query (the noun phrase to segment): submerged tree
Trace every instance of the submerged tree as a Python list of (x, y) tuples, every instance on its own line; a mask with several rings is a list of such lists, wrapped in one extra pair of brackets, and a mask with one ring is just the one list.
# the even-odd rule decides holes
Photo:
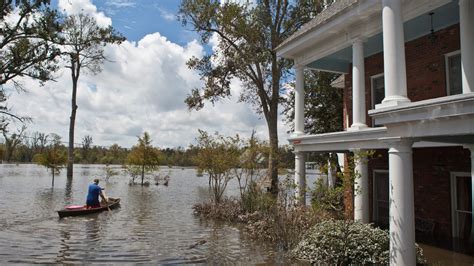
[(104, 47), (108, 44), (120, 43), (125, 39), (111, 27), (103, 28), (99, 26), (94, 18), (85, 14), (80, 14), (67, 17), (63, 26), (62, 36), (64, 39), (62, 44), (63, 48), (62, 54), (66, 56), (67, 66), (65, 66), (71, 70), (72, 84), (71, 111), (69, 131), (68, 159), (67, 172), (67, 177), (72, 178), (73, 174), (74, 152), (74, 134), (76, 114), (78, 107), (76, 101), (78, 81), (82, 70), (94, 74), (101, 72), (101, 66), (106, 59), (104, 52)]
[(194, 109), (199, 109), (203, 107), (206, 100), (213, 103), (220, 99), (231, 95), (230, 81), (235, 78), (244, 82), (245, 88), (239, 100), (254, 104), (258, 112), (263, 114), (266, 120), (268, 129), (270, 149), (268, 164), (269, 174), (271, 178), (271, 191), (275, 196), (278, 191), (278, 135), (277, 126), (281, 87), (281, 80), (288, 72), (291, 65), (289, 61), (277, 57), (275, 49), (287, 38), (298, 30), (302, 24), (310, 20), (318, 12), (323, 8), (320, 0), (258, 0), (253, 3), (245, 1), (195, 0), (183, 0), (180, 9), (180, 18), (184, 25), (190, 24), (200, 36), (203, 43), (208, 43), (211, 37), (217, 37), (218, 46), (213, 53), (202, 58), (193, 58), (188, 61), (188, 66), (192, 69), (198, 70), (205, 85), (201, 88), (194, 89), (186, 100), (188, 107)]
[(234, 174), (233, 170), (239, 164), (240, 152), (239, 146), (240, 140), (238, 136), (232, 137), (225, 137), (217, 133), (211, 135), (204, 131), (199, 130), (199, 134), (196, 147), (198, 152), (195, 158), (195, 162), (199, 170), (209, 175), (209, 187), (212, 193), (213, 201), (217, 204), (220, 202), (225, 191), (228, 183), (232, 178)]
[(141, 176), (141, 185), (144, 186), (144, 179), (146, 174), (151, 173), (159, 169), (160, 157), (160, 151), (156, 148), (151, 145), (152, 140), (147, 132), (144, 132), (143, 136), (138, 138), (138, 144), (133, 147), (132, 148), (128, 156), (127, 161), (129, 172)]
[(57, 135), (53, 134), (51, 141), (48, 147), (41, 153), (35, 155), (33, 159), (34, 162), (45, 167), (51, 171), (52, 177), (52, 185), (54, 188), (54, 183), (55, 175), (59, 175), (61, 170), (65, 165), (67, 161), (67, 158), (64, 147), (61, 143), (61, 138)]

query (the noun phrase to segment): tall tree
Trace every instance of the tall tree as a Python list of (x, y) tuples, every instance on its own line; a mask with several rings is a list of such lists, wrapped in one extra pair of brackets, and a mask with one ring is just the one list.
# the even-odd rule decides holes
[(82, 142), (82, 158), (85, 162), (89, 163), (89, 161), (88, 156), (91, 149), (91, 148), (93, 141), (92, 136), (88, 135), (87, 135), (83, 137)]
[(25, 119), (12, 113), (10, 109), (6, 106), (7, 96), (4, 90), (4, 85), (8, 83), (21, 90), (24, 89), (18, 79), (22, 77), (29, 77), (43, 82), (52, 79), (52, 73), (57, 69), (56, 58), (59, 54), (59, 49), (53, 44), (59, 41), (58, 33), (60, 30), (57, 13), (49, 8), (49, 0), (5, 0), (0, 2), (0, 130), (2, 130), (6, 117), (14, 118), (21, 121)]
[(72, 81), (71, 111), (69, 131), (68, 159), (67, 170), (67, 177), (72, 178), (73, 174), (74, 152), (74, 136), (76, 113), (78, 107), (76, 101), (78, 81), (82, 70), (95, 75), (101, 71), (101, 67), (106, 58), (104, 54), (104, 47), (108, 44), (120, 43), (125, 39), (110, 26), (106, 28), (98, 26), (96, 20), (91, 16), (84, 14), (79, 14), (66, 17), (64, 22), (62, 34), (63, 39), (63, 49), (62, 54), (66, 56), (67, 63), (66, 67), (70, 69)]
[(271, 179), (271, 191), (275, 196), (278, 191), (278, 135), (277, 126), (281, 87), (281, 80), (288, 72), (291, 65), (289, 61), (277, 57), (275, 50), (284, 40), (299, 29), (301, 25), (310, 20), (323, 7), (319, 0), (256, 0), (253, 4), (248, 1), (193, 0), (183, 0), (180, 7), (179, 16), (184, 25), (190, 24), (200, 36), (203, 43), (208, 43), (211, 37), (216, 36), (218, 40), (218, 47), (213, 53), (202, 58), (193, 58), (188, 61), (188, 67), (198, 70), (204, 83), (204, 87), (194, 89), (186, 100), (188, 107), (197, 110), (203, 107), (205, 99), (213, 103), (221, 98), (231, 96), (230, 81), (235, 78), (240, 79), (246, 86), (239, 100), (254, 104), (258, 112), (263, 114), (267, 123), (270, 147), (270, 152), (268, 168)]
[(127, 159), (127, 163), (129, 167), (133, 173), (138, 173), (141, 177), (141, 184), (143, 187), (145, 175), (159, 169), (160, 157), (160, 151), (152, 146), (152, 140), (147, 132), (144, 132), (143, 136), (138, 138), (138, 144), (133, 147), (130, 152)]

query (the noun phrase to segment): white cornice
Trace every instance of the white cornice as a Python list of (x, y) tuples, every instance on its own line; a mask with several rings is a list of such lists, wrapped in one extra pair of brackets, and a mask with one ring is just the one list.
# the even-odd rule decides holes
[[(382, 6), (380, 0), (361, 0), (358, 4), (344, 12), (337, 15), (326, 23), (315, 28), (287, 43), (278, 48), (277, 52), (278, 56), (295, 60), (295, 63), (305, 65), (350, 46), (353, 39), (357, 37), (362, 37), (367, 38), (375, 35), (381, 32), (382, 28), (381, 13)], [(407, 21), (448, 3), (453, 0), (411, 0), (403, 2), (403, 20)]]

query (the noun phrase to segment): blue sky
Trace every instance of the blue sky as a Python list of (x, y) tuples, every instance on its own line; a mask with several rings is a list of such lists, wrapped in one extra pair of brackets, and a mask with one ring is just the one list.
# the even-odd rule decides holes
[[(181, 0), (93, 0), (92, 3), (97, 7), (98, 11), (104, 12), (104, 14), (112, 19), (112, 25), (130, 41), (138, 41), (148, 34), (158, 32), (162, 35), (167, 37), (172, 42), (180, 45), (184, 45), (198, 37), (196, 33), (190, 30), (189, 26), (186, 28), (182, 26), (181, 22), (177, 20), (177, 15)], [(58, 0), (52, 1), (53, 6), (57, 6)]]
[[(200, 42), (197, 34), (183, 27), (176, 17), (181, 0), (53, 0), (52, 5), (63, 11), (67, 15), (85, 13), (95, 18), (99, 26), (112, 25), (128, 39), (119, 45), (107, 45), (104, 49), (105, 56), (109, 59), (102, 67), (102, 72), (96, 75), (82, 73), (79, 80), (77, 97), (78, 107), (75, 130), (75, 143), (81, 143), (82, 138), (87, 135), (92, 136), (94, 145), (107, 146), (116, 143), (124, 147), (130, 147), (136, 143), (137, 137), (147, 131), (152, 137), (154, 146), (165, 147), (186, 147), (194, 142), (199, 129), (211, 132), (218, 132), (227, 136), (238, 134), (247, 138), (255, 129), (259, 138), (263, 140), (269, 139), (265, 121), (249, 104), (237, 102), (244, 86), (237, 80), (233, 80), (231, 84), (232, 97), (220, 101), (214, 104), (207, 103), (201, 111), (189, 111), (184, 101), (192, 89), (202, 87), (203, 83), (198, 74), (187, 67), (186, 62), (192, 57), (201, 57), (212, 49), (217, 42), (215, 37), (209, 45), (203, 46)], [(69, 70), (60, 65), (60, 69), (56, 74), (56, 81), (47, 83), (41, 87), (36, 81), (26, 79), (22, 81), (29, 91), (10, 95), (9, 104), (17, 115), (31, 117), (33, 122), (28, 125), (28, 132), (58, 133), (63, 140), (67, 140), (69, 124), (71, 93), (71, 80)], [(281, 143), (284, 144), (287, 137), (286, 126), (280, 121), (279, 132)]]

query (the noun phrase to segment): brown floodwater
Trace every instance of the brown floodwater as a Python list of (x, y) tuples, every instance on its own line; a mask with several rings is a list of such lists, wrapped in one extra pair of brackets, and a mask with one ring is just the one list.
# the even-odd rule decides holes
[[(207, 177), (196, 177), (195, 169), (163, 168), (160, 172), (171, 175), (169, 186), (153, 186), (145, 187), (128, 185), (129, 177), (118, 167), (119, 175), (110, 178), (109, 182), (101, 181), (100, 186), (105, 187), (106, 195), (121, 198), (121, 207), (112, 211), (80, 217), (70, 217), (59, 219), (56, 211), (67, 205), (84, 204), (88, 184), (95, 178), (102, 178), (105, 174), (104, 166), (96, 165), (76, 165), (72, 182), (67, 181), (64, 171), (56, 178), (54, 188), (51, 187), (51, 175), (42, 167), (34, 165), (27, 165), (0, 164), (0, 263), (142, 263), (165, 264), (201, 263), (212, 264), (286, 264), (285, 253), (268, 244), (252, 241), (237, 227), (203, 220), (193, 216), (192, 205), (208, 198)], [(235, 184), (230, 184), (229, 194), (237, 193)]]

